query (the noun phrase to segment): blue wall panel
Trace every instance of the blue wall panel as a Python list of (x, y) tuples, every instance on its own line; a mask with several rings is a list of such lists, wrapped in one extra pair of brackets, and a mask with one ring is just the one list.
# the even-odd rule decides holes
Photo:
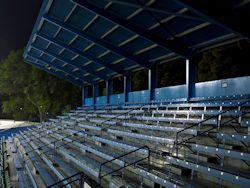
[(107, 104), (107, 97), (105, 96), (100, 96), (96, 98), (96, 104)]
[(124, 93), (120, 93), (122, 94), (115, 94), (110, 96), (110, 104), (113, 104), (124, 103), (125, 99), (124, 98)]
[(150, 100), (150, 94), (149, 90), (145, 90), (141, 91), (129, 92), (128, 97), (128, 101), (131, 102), (145, 102)]
[(154, 94), (154, 100), (159, 100), (172, 99), (181, 98), (185, 98), (187, 97), (186, 90), (187, 92), (186, 87), (186, 85), (178, 85), (180, 86), (175, 86), (160, 88), (156, 88)]
[(93, 98), (86, 98), (85, 101), (85, 105), (93, 105)]
[(202, 97), (221, 96), (237, 95), (246, 94), (250, 94), (250, 76), (246, 76), (248, 77), (243, 77), (227, 79), (213, 81), (197, 83), (195, 85), (194, 96), (192, 97)]
[[(197, 83), (192, 87), (192, 97), (206, 97), (223, 96), (242, 95), (240, 94), (246, 95), (250, 95), (250, 76), (245, 76), (247, 77), (242, 77), (226, 79)], [(160, 88), (156, 88), (154, 92), (154, 100), (182, 99), (187, 97), (187, 92), (186, 85), (178, 85), (180, 86), (175, 86)], [(150, 95), (149, 90), (130, 92), (128, 95), (128, 102), (145, 102), (149, 101)], [(124, 94), (123, 93), (110, 96), (110, 104), (116, 104), (124, 102)], [(97, 104), (106, 104), (106, 95), (101, 97), (97, 97)], [(85, 105), (93, 105), (93, 98), (85, 98)]]

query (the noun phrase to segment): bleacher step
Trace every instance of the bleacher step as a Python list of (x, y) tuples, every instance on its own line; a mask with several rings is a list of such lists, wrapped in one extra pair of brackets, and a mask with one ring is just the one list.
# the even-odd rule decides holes
[[(210, 156), (202, 153), (201, 152), (198, 156), (198, 161), (200, 161), (208, 163), (212, 163), (216, 164), (218, 161), (217, 157)], [(195, 154), (191, 153), (193, 154), (189, 154), (188, 158), (192, 160), (197, 160), (197, 154)]]
[(173, 164), (171, 165), (172, 164), (168, 164), (164, 166), (163, 165), (163, 169), (168, 170), (173, 173), (177, 175), (182, 175), (180, 176), (184, 175), (182, 176), (187, 176), (191, 175), (191, 170), (183, 167), (178, 166)]

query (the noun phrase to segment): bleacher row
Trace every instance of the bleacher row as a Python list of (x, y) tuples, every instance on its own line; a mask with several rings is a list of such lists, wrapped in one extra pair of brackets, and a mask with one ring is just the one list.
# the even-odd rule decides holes
[[(94, 187), (99, 184), (103, 187), (205, 187), (217, 186), (226, 187), (248, 187), (250, 183), (250, 105), (250, 101), (243, 100), (223, 100), (211, 102), (177, 103), (137, 104), (110, 106), (103, 106), (98, 108), (88, 107), (82, 107), (34, 127), (8, 138), (7, 147), (8, 172), (10, 176), (10, 182), (12, 186), (17, 185), (21, 187), (45, 187), (56, 184), (52, 187), (80, 187), (75, 176), (71, 179), (64, 179), (81, 171), (85, 175), (84, 183)], [(55, 183), (61, 180), (60, 184)]]

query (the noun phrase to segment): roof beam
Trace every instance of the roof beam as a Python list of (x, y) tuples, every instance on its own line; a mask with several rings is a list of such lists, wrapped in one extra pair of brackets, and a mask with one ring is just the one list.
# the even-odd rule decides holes
[(33, 66), (34, 66), (39, 69), (55, 76), (67, 81), (77, 86), (81, 86), (81, 88), (84, 84), (76, 80), (69, 78), (69, 77), (62, 74), (51, 69), (52, 70), (49, 70), (42, 66), (27, 59), (24, 59), (25, 62)]
[(54, 67), (59, 70), (74, 76), (74, 77), (78, 77), (81, 81), (86, 82), (84, 81), (91, 83), (92, 85), (93, 81), (91, 79), (85, 78), (80, 75), (74, 75), (74, 72), (71, 71), (59, 66), (54, 64), (50, 62), (48, 62), (43, 59), (42, 58), (30, 53), (27, 53), (27, 56), (29, 56), (34, 59), (39, 61), (52, 67)]
[(38, 50), (46, 54), (63, 62), (73, 66), (84, 72), (87, 72), (91, 74), (96, 77), (99, 77), (101, 79), (108, 80), (108, 77), (106, 76), (102, 76), (104, 75), (99, 74), (92, 69), (89, 68), (85, 66), (84, 68), (80, 65), (78, 65), (69, 60), (65, 59), (66, 58), (61, 57), (57, 54), (47, 50), (47, 49), (42, 48), (37, 45), (33, 44), (29, 45), (33, 48)]
[(158, 45), (163, 47), (170, 51), (171, 51), (183, 57), (183, 58), (187, 58), (191, 54), (192, 50), (190, 49), (176, 38), (171, 40), (165, 40), (157, 35), (151, 31), (146, 30), (141, 28), (136, 25), (131, 23), (127, 20), (109, 12), (102, 9), (86, 1), (77, 0), (73, 0), (75, 3), (105, 18), (135, 33), (141, 36), (142, 37), (147, 39)]
[(79, 36), (102, 46), (110, 50), (115, 53), (120, 55), (146, 68), (150, 68), (150, 63), (144, 59), (129, 53), (125, 51), (120, 48), (94, 36), (75, 28), (69, 25), (68, 25), (61, 21), (55, 18), (48, 15), (44, 15), (44, 19), (62, 28), (75, 34)]
[(108, 0), (111, 2), (115, 4), (117, 4), (127, 6), (134, 8), (138, 8), (138, 9), (142, 8), (143, 10), (152, 11), (150, 12), (165, 14), (171, 16), (179, 17), (187, 19), (202, 21), (204, 21), (204, 19), (202, 18), (197, 17), (189, 15), (182, 14), (177, 12), (165, 10), (161, 8), (163, 7), (156, 7), (158, 8), (151, 7), (147, 5), (142, 7), (141, 5), (130, 2), (118, 0)]
[(48, 41), (53, 43), (62, 48), (64, 48), (84, 58), (86, 58), (102, 66), (104, 66), (110, 70), (119, 74), (125, 75), (125, 71), (124, 71), (121, 69), (99, 59), (90, 54), (86, 53), (85, 53), (82, 51), (67, 45), (61, 42), (60, 41), (46, 35), (39, 32), (35, 34), (36, 35)]
[[(244, 36), (248, 38), (250, 37), (250, 29), (243, 24), (241, 23), (248, 23), (249, 15), (249, 10), (244, 10), (244, 9), (237, 12), (234, 12), (233, 8), (226, 5), (225, 1), (219, 1), (213, 2), (215, 1), (187, 0), (173, 0), (177, 3), (188, 8), (189, 9), (194, 12), (201, 17), (212, 23), (217, 25), (239, 36)], [(222, 15), (222, 11), (223, 9), (223, 13)]]

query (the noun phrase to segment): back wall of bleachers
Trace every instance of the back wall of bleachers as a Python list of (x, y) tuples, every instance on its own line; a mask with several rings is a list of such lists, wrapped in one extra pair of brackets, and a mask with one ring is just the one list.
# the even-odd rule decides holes
[[(231, 78), (220, 80), (196, 83), (192, 88), (191, 95), (192, 98), (201, 97), (227, 96), (238, 95), (250, 95), (250, 76), (244, 76), (246, 77)], [(159, 88), (154, 89), (154, 100), (158, 101), (162, 100), (177, 99), (185, 99), (187, 96), (186, 85), (180, 85), (176, 86), (167, 87)], [(149, 101), (149, 90), (145, 90), (141, 91), (130, 92), (128, 95), (128, 102), (145, 102)], [(124, 102), (124, 93), (119, 93), (121, 94), (110, 95), (110, 104), (115, 104)], [(101, 96), (96, 98), (96, 104), (106, 104), (107, 100), (105, 96)], [(93, 98), (85, 98), (85, 105), (93, 105)]]

